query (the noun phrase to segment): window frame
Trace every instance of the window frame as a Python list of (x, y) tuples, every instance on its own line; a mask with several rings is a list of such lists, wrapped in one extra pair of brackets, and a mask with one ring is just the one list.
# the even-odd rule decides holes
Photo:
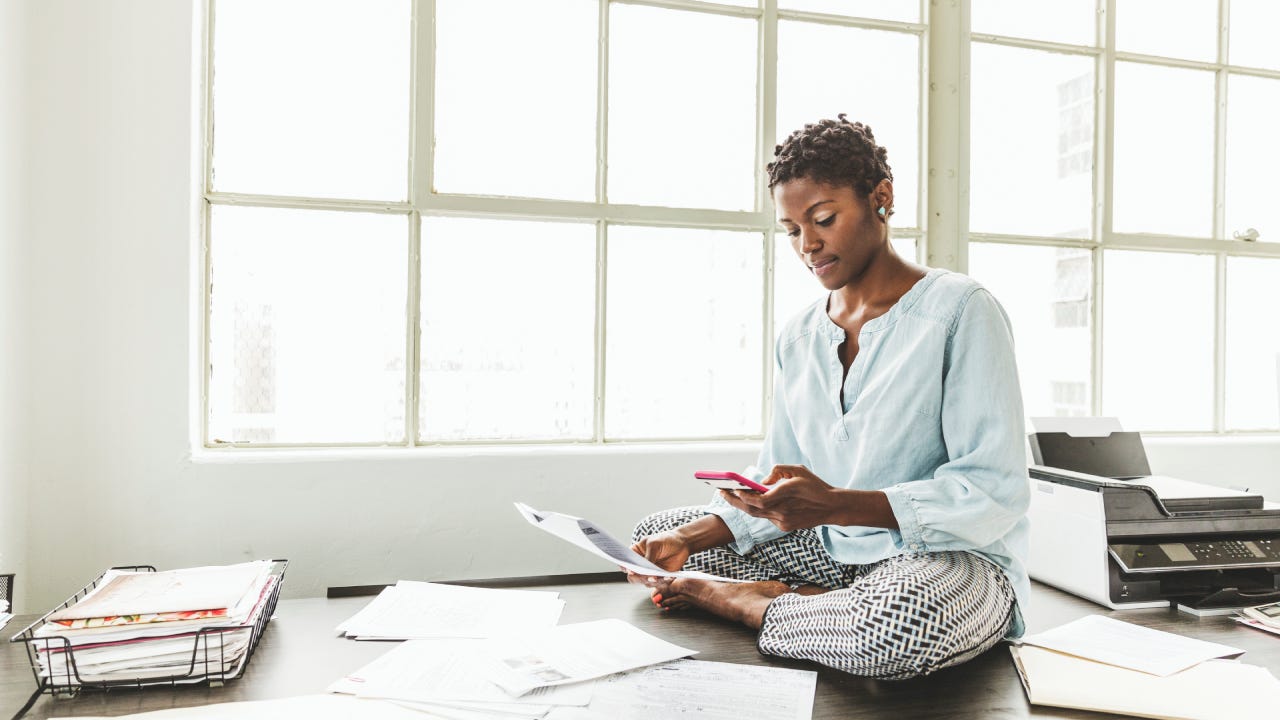
[[(894, 237), (915, 239), (918, 257), (924, 248), (923, 218), (925, 214), (928, 2), (919, 0), (920, 22), (910, 23), (779, 9), (777, 0), (762, 0), (757, 7), (741, 7), (694, 0), (597, 0), (597, 65), (595, 198), (589, 202), (434, 192), (434, 145), (421, 139), (434, 137), (435, 0), (411, 0), (411, 55), (407, 202), (396, 202), (219, 192), (212, 186), (214, 129), (213, 54), (217, 0), (203, 0), (205, 13), (203, 44), (203, 167), (201, 247), (203, 262), (200, 420), (203, 448), (431, 447), (436, 446), (629, 444), (634, 443), (743, 440), (762, 439), (772, 403), (773, 339), (775, 330), (773, 273), (776, 229), (763, 165), (772, 157), (776, 130), (778, 21), (792, 20), (914, 34), (919, 37), (918, 182), (917, 213), (912, 225), (894, 229)], [(404, 442), (280, 443), (233, 442), (209, 437), (210, 340), (212, 249), (209, 220), (214, 205), (230, 205), (406, 215), (409, 227), (409, 268), (406, 322), (406, 405)], [(594, 401), (591, 441), (526, 439), (441, 441), (419, 440), (419, 357), (421, 218), (433, 215), (496, 219), (535, 220), (592, 223), (596, 232), (595, 260)], [(605, 436), (605, 312), (608, 228), (614, 224), (746, 231), (763, 235), (762, 375), (760, 379), (760, 433), (748, 435), (616, 439)], [(756, 117), (754, 209), (746, 211), (662, 207), (607, 203), (609, 22), (612, 3), (757, 19)]]
[[(960, 19), (966, 58), (973, 43), (979, 43), (1095, 58), (1094, 173), (1091, 238), (1073, 239), (965, 231), (964, 244), (986, 242), (1003, 244), (1082, 248), (1090, 251), (1092, 259), (1091, 304), (1091, 415), (1102, 414), (1105, 377), (1103, 367), (1104, 250), (1131, 250), (1214, 255), (1215, 261), (1215, 306), (1213, 386), (1214, 408), (1211, 429), (1190, 431), (1142, 431), (1146, 434), (1168, 436), (1230, 436), (1279, 435), (1280, 429), (1231, 430), (1226, 428), (1226, 328), (1227, 258), (1237, 256), (1280, 259), (1280, 242), (1249, 242), (1231, 238), (1225, 225), (1227, 96), (1228, 79), (1234, 74), (1280, 80), (1280, 71), (1229, 64), (1229, 28), (1230, 0), (1218, 0), (1217, 58), (1212, 62), (1189, 60), (1118, 51), (1115, 47), (1115, 24), (1117, 0), (1098, 0), (1095, 45), (1088, 46), (972, 32), (967, 2)], [(1113, 231), (1114, 185), (1115, 68), (1118, 61), (1163, 67), (1213, 71), (1215, 78), (1213, 237), (1178, 236), (1149, 233), (1121, 233)], [(962, 192), (968, 197), (970, 180), (966, 160)], [(966, 72), (961, 93), (967, 101), (970, 90)], [(969, 146), (966, 138), (962, 148), (967, 158)]]

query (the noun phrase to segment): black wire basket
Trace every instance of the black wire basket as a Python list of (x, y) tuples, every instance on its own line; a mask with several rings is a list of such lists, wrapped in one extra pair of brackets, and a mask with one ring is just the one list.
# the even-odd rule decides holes
[[(103, 680), (87, 680), (82, 678), (75, 657), (75, 648), (67, 637), (38, 637), (36, 633), (54, 613), (74, 605), (96, 587), (105, 578), (105, 572), (62, 603), (12, 637), (11, 643), (25, 643), (29, 660), (37, 686), (36, 695), (49, 694), (59, 697), (71, 697), (83, 690), (103, 690), (206, 683), (211, 687), (217, 687), (243, 674), (266, 626), (273, 615), (289, 560), (274, 559), (269, 572), (275, 579), (262, 602), (263, 606), (252, 622), (238, 626), (208, 627), (192, 631), (190, 659), (184, 672), (152, 677), (118, 678)], [(239, 657), (228, 661), (228, 644), (248, 633), (248, 645)], [(110, 570), (156, 572), (154, 566), (120, 566)], [(55, 669), (53, 661), (55, 657), (61, 658), (60, 667)]]

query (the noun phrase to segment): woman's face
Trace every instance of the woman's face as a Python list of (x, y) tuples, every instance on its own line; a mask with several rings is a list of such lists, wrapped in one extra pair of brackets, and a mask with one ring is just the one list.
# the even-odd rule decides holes
[(892, 187), (886, 180), (868, 197), (861, 196), (851, 187), (834, 186), (804, 178), (797, 178), (775, 186), (773, 193), (778, 223), (786, 230), (794, 251), (827, 290), (836, 290), (860, 278), (875, 257), (887, 248), (887, 234), (885, 222), (878, 214), (879, 207), (891, 207)]

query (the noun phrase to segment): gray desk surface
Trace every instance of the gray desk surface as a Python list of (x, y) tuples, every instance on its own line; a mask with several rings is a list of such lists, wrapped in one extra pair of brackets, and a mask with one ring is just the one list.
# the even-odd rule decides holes
[[(813, 718), (1037, 718), (1111, 718), (1117, 716), (1029, 706), (1005, 644), (964, 665), (918, 679), (894, 682), (857, 678), (815, 665), (766, 657), (756, 652), (753, 631), (703, 614), (659, 615), (642, 589), (621, 582), (538, 586), (559, 591), (567, 603), (561, 622), (576, 622), (616, 616), (664, 639), (700, 651), (698, 659), (812, 669), (819, 671)], [(81, 715), (113, 715), (213, 703), (276, 698), (323, 692), (327, 684), (377, 657), (391, 647), (387, 643), (351, 641), (335, 637), (331, 629), (369, 601), (368, 597), (282, 600), (243, 677), (221, 687), (152, 688), (83, 694), (73, 699), (40, 698), (25, 717), (40, 718)], [(1244, 627), (1223, 616), (1196, 618), (1167, 608), (1113, 612), (1048, 587), (1033, 583), (1033, 601), (1028, 616), (1030, 632), (1041, 631), (1091, 613), (1107, 614), (1131, 622), (1246, 649), (1245, 662), (1265, 666), (1280, 676), (1280, 637)], [(3, 631), (5, 642), (0, 645), (0, 719), (7, 720), (25, 702), (35, 687), (23, 647), (6, 641), (35, 617), (17, 617)]]

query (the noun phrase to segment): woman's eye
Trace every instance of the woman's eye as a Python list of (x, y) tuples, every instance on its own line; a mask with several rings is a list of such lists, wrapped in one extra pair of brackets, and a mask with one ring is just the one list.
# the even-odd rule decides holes
[(787, 229), (786, 233), (788, 237), (798, 237), (800, 233), (799, 228), (791, 228)]
[(822, 227), (829, 227), (834, 221), (834, 215), (815, 221), (815, 224)]

